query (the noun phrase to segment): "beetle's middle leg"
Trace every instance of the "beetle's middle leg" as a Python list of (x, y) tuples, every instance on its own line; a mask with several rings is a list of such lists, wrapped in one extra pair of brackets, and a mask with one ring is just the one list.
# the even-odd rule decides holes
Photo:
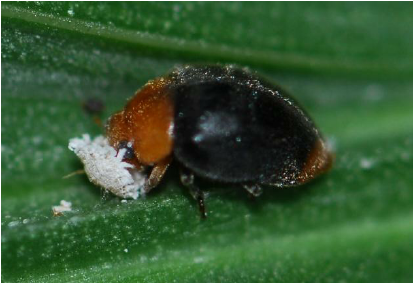
[(206, 218), (207, 214), (206, 212), (205, 199), (204, 192), (199, 189), (194, 183), (194, 174), (186, 169), (185, 168), (181, 168), (180, 173), (180, 179), (183, 185), (187, 187), (189, 190), (193, 198), (198, 201), (199, 208), (201, 215), (202, 218)]

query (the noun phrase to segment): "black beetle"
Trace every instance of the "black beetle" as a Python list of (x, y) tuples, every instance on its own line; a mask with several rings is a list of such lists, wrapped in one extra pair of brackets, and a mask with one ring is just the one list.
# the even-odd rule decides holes
[(202, 215), (206, 216), (203, 193), (194, 183), (194, 175), (213, 181), (242, 185), (252, 195), (257, 196), (262, 192), (261, 185), (281, 187), (303, 184), (329, 169), (332, 162), (332, 157), (320, 133), (306, 113), (280, 88), (260, 78), (246, 70), (230, 66), (212, 65), (214, 66), (188, 66), (177, 68), (168, 75), (149, 82), (132, 97), (123, 110), (113, 115), (109, 120), (107, 126), (107, 134), (110, 144), (117, 149), (127, 143), (132, 145), (134, 155), (126, 160), (138, 168), (153, 167), (145, 186), (146, 193), (158, 185), (173, 158), (181, 165), (181, 181), (198, 201)]

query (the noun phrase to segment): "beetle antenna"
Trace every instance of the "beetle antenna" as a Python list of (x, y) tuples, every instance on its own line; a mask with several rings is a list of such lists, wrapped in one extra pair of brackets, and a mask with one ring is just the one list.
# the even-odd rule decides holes
[(68, 175), (63, 176), (62, 179), (67, 179), (72, 177), (76, 175), (85, 174), (85, 171), (81, 169), (68, 174)]

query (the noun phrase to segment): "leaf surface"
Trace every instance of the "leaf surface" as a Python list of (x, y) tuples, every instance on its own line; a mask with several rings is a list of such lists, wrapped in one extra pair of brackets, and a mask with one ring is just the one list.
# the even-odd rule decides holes
[[(178, 282), (407, 282), (412, 278), (413, 252), (413, 178), (411, 172), (413, 165), (413, 52), (412, 5), (408, 3), (180, 3), (97, 3), (75, 2), (27, 3), (9, 2), (2, 4), (2, 278), (5, 282), (170, 282), (174, 280)], [(242, 189), (201, 182), (208, 195), (209, 219), (200, 221), (196, 203), (179, 183), (177, 169), (173, 165), (161, 186), (145, 199), (125, 203), (115, 197), (104, 195), (81, 174), (65, 180), (61, 177), (81, 168), (81, 164), (67, 148), (68, 140), (87, 132), (96, 135), (103, 132), (81, 108), (87, 98), (99, 98), (105, 102), (104, 119), (123, 107), (127, 98), (149, 80), (166, 73), (176, 65), (202, 62), (235, 64), (247, 66), (286, 88), (311, 115), (325, 135), (335, 146), (336, 160), (332, 172), (303, 187), (284, 189), (266, 189), (261, 198), (251, 201)], [(50, 209), (63, 199), (73, 202), (73, 211), (54, 218)]]

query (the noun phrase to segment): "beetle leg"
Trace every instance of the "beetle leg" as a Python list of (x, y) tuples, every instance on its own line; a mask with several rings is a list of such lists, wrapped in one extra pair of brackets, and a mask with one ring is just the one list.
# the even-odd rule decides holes
[(206, 212), (205, 201), (204, 193), (194, 184), (194, 174), (190, 172), (186, 169), (185, 168), (181, 168), (180, 173), (180, 179), (183, 185), (188, 188), (193, 198), (198, 201), (199, 208), (201, 215), (202, 218), (206, 218), (207, 214)]
[(244, 184), (243, 187), (248, 193), (254, 197), (257, 197), (261, 195), (263, 191), (262, 187), (260, 185), (256, 184)]
[(144, 192), (147, 193), (152, 189), (154, 188), (159, 184), (168, 168), (172, 160), (172, 156), (168, 156), (168, 157), (162, 160), (154, 166), (150, 174), (148, 179), (146, 180), (144, 188)]

